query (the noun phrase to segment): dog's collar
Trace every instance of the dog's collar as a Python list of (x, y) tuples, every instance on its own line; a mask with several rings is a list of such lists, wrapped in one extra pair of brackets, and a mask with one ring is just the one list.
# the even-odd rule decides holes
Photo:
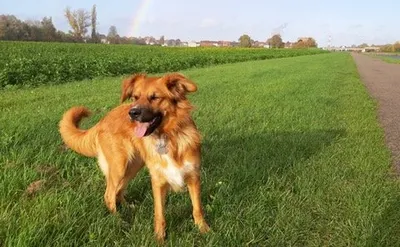
[(158, 139), (155, 146), (156, 150), (160, 155), (167, 154), (168, 152), (167, 143), (167, 139), (165, 135), (161, 135)]

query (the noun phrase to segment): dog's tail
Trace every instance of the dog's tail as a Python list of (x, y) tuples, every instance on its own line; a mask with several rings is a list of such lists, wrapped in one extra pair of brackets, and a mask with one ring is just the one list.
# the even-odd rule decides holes
[(97, 132), (94, 126), (88, 130), (79, 129), (78, 125), (82, 118), (90, 116), (90, 112), (87, 108), (79, 106), (81, 107), (74, 107), (68, 110), (63, 116), (59, 124), (59, 130), (62, 138), (65, 144), (70, 148), (76, 152), (89, 157), (93, 157), (97, 155), (96, 140)]

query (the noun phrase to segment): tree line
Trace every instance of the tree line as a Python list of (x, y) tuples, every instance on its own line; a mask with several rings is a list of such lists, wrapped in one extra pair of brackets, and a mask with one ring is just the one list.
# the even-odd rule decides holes
[[(34, 41), (57, 42), (77, 42), (98, 43), (102, 42), (113, 43), (143, 43), (143, 41), (134, 38), (120, 37), (115, 26), (111, 26), (107, 35), (98, 33), (97, 28), (97, 14), (96, 5), (93, 6), (90, 12), (84, 9), (78, 9), (74, 10), (68, 7), (64, 10), (64, 15), (71, 29), (66, 33), (55, 28), (51, 17), (44, 17), (41, 21), (33, 20), (23, 21), (12, 15), (0, 15), (0, 40), (19, 41)], [(91, 32), (88, 36), (89, 28), (91, 28)]]
[(380, 51), (385, 52), (400, 52), (400, 41), (396, 42), (394, 44), (390, 44), (384, 45), (380, 47)]
[[(290, 48), (304, 48), (317, 47), (317, 44), (314, 38), (310, 37), (302, 37), (304, 38), (299, 38), (296, 42), (290, 43), (292, 42), (289, 42)], [(269, 48), (284, 48), (285, 44), (282, 39), (280, 34), (276, 34), (266, 40), (266, 46), (267, 44)], [(254, 46), (255, 42), (256, 41), (252, 40), (250, 36), (246, 34), (243, 34), (238, 40), (241, 47), (250, 47)]]

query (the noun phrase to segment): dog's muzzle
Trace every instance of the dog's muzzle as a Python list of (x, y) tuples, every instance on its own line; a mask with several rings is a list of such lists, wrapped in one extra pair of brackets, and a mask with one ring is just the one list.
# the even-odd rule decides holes
[(162, 120), (162, 114), (159, 112), (155, 112), (149, 108), (145, 107), (136, 107), (138, 106), (134, 107), (129, 110), (129, 114), (131, 121), (135, 121), (136, 123), (135, 133), (137, 137), (141, 138), (141, 137), (149, 135), (154, 132), (154, 131), (160, 124)]

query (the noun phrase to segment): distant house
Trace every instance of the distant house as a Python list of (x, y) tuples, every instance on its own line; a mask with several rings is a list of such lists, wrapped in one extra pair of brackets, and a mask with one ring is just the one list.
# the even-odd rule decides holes
[(231, 47), (232, 46), (230, 41), (218, 41), (218, 46), (223, 47)]
[(155, 38), (150, 36), (150, 37), (148, 36), (144, 38), (146, 46), (147, 45), (155, 45), (157, 42)]
[(240, 43), (236, 41), (232, 41), (234, 42), (231, 42), (231, 46), (234, 47), (239, 47), (240, 45)]
[(288, 41), (284, 44), (284, 48), (292, 48), (293, 47), (293, 43)]
[(203, 47), (208, 47), (219, 46), (218, 42), (216, 41), (202, 40), (204, 41), (200, 41), (200, 46)]
[(103, 34), (99, 34), (99, 38), (101, 43), (105, 44), (109, 44), (110, 43), (107, 39), (107, 36)]
[(195, 41), (189, 41), (191, 42), (187, 42), (187, 46), (190, 47), (196, 47), (200, 46), (200, 43)]
[(370, 46), (372, 47), (365, 47), (362, 52), (379, 52), (380, 51), (380, 47), (374, 47)]
[(269, 45), (266, 43), (268, 42), (256, 41), (251, 45), (254, 47), (262, 47), (260, 48), (264, 47), (265, 48), (269, 48)]

